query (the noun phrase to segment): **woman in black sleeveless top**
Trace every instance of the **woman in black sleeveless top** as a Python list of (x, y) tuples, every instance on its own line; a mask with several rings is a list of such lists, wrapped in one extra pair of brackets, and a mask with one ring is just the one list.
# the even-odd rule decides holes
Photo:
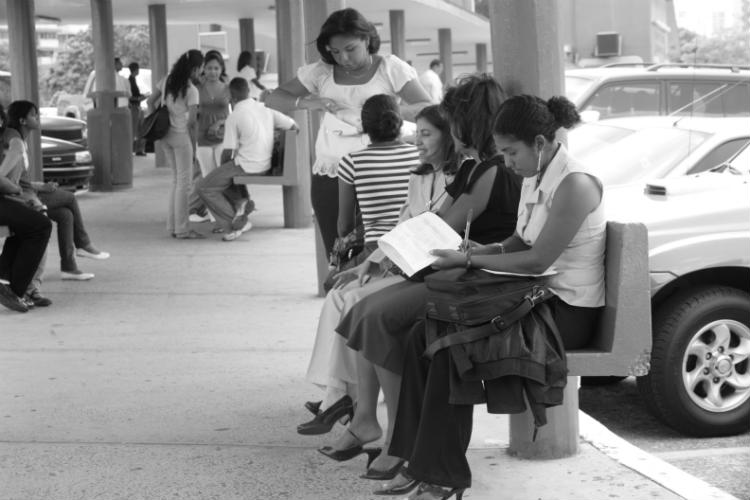
[[(499, 84), (488, 75), (469, 76), (447, 92), (440, 110), (451, 124), (451, 131), (458, 150), (473, 158), (464, 162), (447, 190), (455, 201), (444, 219), (454, 229), (463, 230), (469, 210), (473, 211), (471, 239), (478, 242), (492, 242), (514, 233), (520, 192), (520, 178), (507, 169), (496, 152), (489, 125), (505, 96)], [(382, 387), (390, 416), (395, 415), (407, 334), (424, 314), (426, 291), (424, 282), (404, 281), (374, 293), (356, 304), (340, 322), (336, 331), (347, 339), (347, 345), (361, 354), (358, 358), (358, 396), (355, 414), (347, 431), (334, 445), (322, 447), (319, 451), (336, 460), (347, 460), (363, 452), (362, 445), (379, 439), (383, 435), (376, 416), (378, 389)], [(366, 477), (373, 479), (387, 479), (396, 474), (401, 461), (383, 452), (370, 465)], [(390, 442), (390, 432), (385, 445)]]

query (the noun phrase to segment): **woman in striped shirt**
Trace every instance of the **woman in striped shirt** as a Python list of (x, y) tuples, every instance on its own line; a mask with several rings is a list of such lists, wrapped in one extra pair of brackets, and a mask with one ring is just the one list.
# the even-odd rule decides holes
[(416, 146), (404, 142), (399, 138), (402, 121), (396, 100), (387, 94), (378, 94), (367, 99), (362, 110), (362, 124), (364, 132), (368, 134), (371, 144), (364, 150), (347, 154), (341, 159), (338, 167), (339, 187), (339, 211), (337, 229), (340, 238), (355, 229), (357, 206), (361, 212), (365, 236), (365, 253), (373, 251), (379, 237), (391, 230), (398, 222), (400, 210), (407, 198), (410, 170), (420, 165)]

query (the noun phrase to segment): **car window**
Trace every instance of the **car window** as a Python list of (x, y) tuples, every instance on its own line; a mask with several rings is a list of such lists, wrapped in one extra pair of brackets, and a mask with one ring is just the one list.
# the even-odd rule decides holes
[(659, 115), (659, 105), (660, 85), (657, 81), (652, 83), (644, 82), (628, 82), (607, 85), (598, 90), (584, 106), (581, 111), (595, 111), (599, 113), (599, 119), (635, 115), (641, 116), (652, 115)]
[(705, 141), (709, 135), (704, 133), (675, 128), (649, 128), (637, 131), (608, 146), (581, 153), (576, 157), (583, 163), (589, 166), (605, 185), (616, 185), (629, 183), (649, 178), (662, 178), (678, 165), (692, 151)]
[(726, 142), (716, 147), (691, 168), (687, 173), (689, 174), (693, 174), (705, 171), (724, 163), (737, 153), (742, 147), (747, 145), (750, 139), (746, 138), (741, 138)]
[(565, 76), (565, 96), (572, 102), (576, 103), (580, 97), (592, 84), (593, 80), (577, 76)]
[(699, 116), (715, 116), (750, 115), (750, 85), (739, 82), (700, 82), (686, 81), (684, 82), (673, 82), (669, 84), (668, 113), (680, 116), (684, 115)]
[(731, 166), (745, 174), (750, 174), (750, 142), (747, 142), (745, 148), (730, 161)]

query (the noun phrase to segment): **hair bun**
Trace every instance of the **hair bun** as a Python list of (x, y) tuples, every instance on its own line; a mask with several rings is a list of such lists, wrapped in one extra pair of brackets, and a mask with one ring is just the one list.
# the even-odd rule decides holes
[(546, 103), (549, 110), (553, 116), (557, 125), (566, 128), (570, 128), (581, 121), (580, 116), (574, 104), (570, 100), (563, 96), (553, 96)]

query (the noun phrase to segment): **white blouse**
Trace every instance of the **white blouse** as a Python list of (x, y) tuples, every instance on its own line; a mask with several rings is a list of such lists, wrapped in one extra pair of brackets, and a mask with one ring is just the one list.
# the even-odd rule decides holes
[[(598, 307), (604, 305), (605, 290), (604, 275), (604, 258), (606, 238), (606, 221), (603, 199), (596, 209), (587, 216), (571, 241), (554, 263), (557, 274), (551, 276), (548, 283), (551, 291), (569, 305), (583, 307)], [(564, 145), (560, 144), (559, 149), (543, 174), (540, 184), (536, 187), (537, 177), (525, 178), (522, 183), (516, 232), (527, 245), (533, 246), (549, 216), (553, 200), (559, 186), (565, 177), (571, 173), (585, 173), (597, 179), (582, 165), (570, 158)]]
[(297, 77), (301, 84), (312, 94), (335, 101), (343, 110), (337, 112), (338, 121), (332, 116), (324, 118), (316, 143), (316, 157), (312, 173), (336, 177), (338, 162), (344, 154), (363, 149), (369, 144), (369, 138), (354, 127), (346, 127), (345, 122), (352, 123), (351, 117), (360, 117), (363, 103), (370, 97), (377, 94), (387, 94), (395, 97), (409, 81), (417, 79), (417, 74), (414, 68), (394, 55), (382, 55), (377, 70), (371, 79), (363, 84), (353, 85), (344, 85), (334, 82), (334, 66), (322, 61), (300, 67), (297, 72)]

